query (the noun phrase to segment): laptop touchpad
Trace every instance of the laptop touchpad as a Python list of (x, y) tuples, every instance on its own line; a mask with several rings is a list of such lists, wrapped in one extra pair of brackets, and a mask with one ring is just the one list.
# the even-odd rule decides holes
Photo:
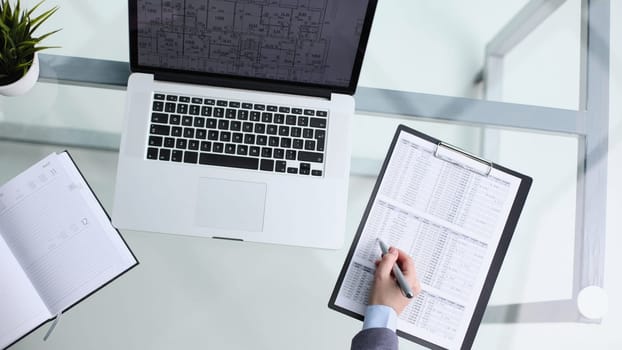
[(197, 209), (195, 221), (198, 226), (254, 232), (262, 231), (263, 227), (266, 192), (266, 184), (251, 182), (211, 178), (200, 178), (198, 188)]

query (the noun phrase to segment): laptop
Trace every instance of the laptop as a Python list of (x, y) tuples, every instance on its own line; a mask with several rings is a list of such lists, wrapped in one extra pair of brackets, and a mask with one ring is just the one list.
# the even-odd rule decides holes
[(112, 221), (118, 228), (125, 229), (331, 249), (342, 248), (344, 238), (351, 144), (351, 126), (354, 113), (354, 93), (358, 80), (377, 0), (274, 0), (256, 1), (216, 0), (168, 1), (138, 0), (129, 2), (130, 56), (131, 73), (128, 83), (124, 126), (121, 140)]

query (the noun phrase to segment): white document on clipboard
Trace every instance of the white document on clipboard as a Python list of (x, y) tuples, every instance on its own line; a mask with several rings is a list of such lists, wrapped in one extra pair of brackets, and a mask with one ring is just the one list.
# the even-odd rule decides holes
[(478, 158), (416, 131), (400, 125), (386, 160), (328, 307), (361, 319), (366, 307), (375, 269), (374, 261), (381, 257), (377, 238), (406, 252), (413, 257), (422, 290), (399, 317), (397, 334), (431, 348), (444, 349), (457, 349), (470, 348), (532, 180), (525, 176)]

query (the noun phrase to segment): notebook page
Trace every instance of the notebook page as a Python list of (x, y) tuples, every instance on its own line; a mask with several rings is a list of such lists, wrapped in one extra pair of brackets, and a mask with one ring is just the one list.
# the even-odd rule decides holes
[[(23, 335), (44, 321), (51, 317), (50, 313), (33, 286), (18, 262), (2, 237), (0, 231), (0, 348), (4, 348)], [(0, 187), (0, 213), (2, 212), (3, 204), (3, 195), (4, 187)]]
[(65, 153), (60, 155), (52, 154), (15, 178), (13, 186), (16, 194), (14, 205), (0, 216), (0, 229), (4, 234), (4, 238), (53, 315), (58, 313), (87, 295), (131, 266), (135, 261), (126, 247), (124, 252), (119, 248), (123, 244), (121, 239), (110, 223), (86, 184), (70, 161)]
[(374, 262), (381, 254), (376, 238), (380, 238), (390, 245), (399, 247), (413, 257), (422, 290), (398, 319), (398, 329), (444, 348), (455, 349), (461, 345), (520, 184), (520, 179), (494, 169), (489, 176), (440, 159), (434, 156), (436, 145), (403, 131), (397, 142), (346, 274), (335, 304), (362, 315), (366, 307), (375, 269)]

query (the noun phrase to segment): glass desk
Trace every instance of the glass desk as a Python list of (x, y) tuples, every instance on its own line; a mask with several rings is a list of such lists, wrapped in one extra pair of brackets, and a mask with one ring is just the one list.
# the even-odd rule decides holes
[[(611, 102), (608, 148), (595, 159), (596, 166), (585, 165), (583, 154), (590, 121), (583, 115), (577, 86), (545, 99), (540, 93), (485, 97), (480, 86), (465, 88), (485, 64), (486, 46), (507, 22), (533, 2), (515, 1), (504, 7), (491, 0), (471, 4), (467, 13), (457, 11), (443, 20), (463, 19), (478, 13), (506, 12), (474, 29), (478, 41), (466, 43), (458, 55), (477, 51), (474, 61), (458, 69), (446, 58), (437, 68), (440, 73), (445, 65), (461, 70), (459, 75), (444, 71), (445, 88), (424, 70), (435, 62), (422, 58), (406, 81), (388, 67), (409, 64), (393, 56), (390, 65), (383, 65), (382, 45), (394, 50), (400, 45), (387, 39), (395, 32), (387, 26), (400, 4), (381, 5), (356, 97), (357, 107), (353, 133), (353, 153), (344, 248), (333, 251), (129, 231), (121, 232), (142, 264), (66, 313), (49, 341), (42, 343), (47, 324), (17, 343), (11, 349), (52, 348), (105, 349), (109, 348), (338, 349), (349, 348), (350, 338), (362, 327), (360, 322), (328, 309), (327, 303), (370, 194), (382, 159), (397, 124), (403, 123), (535, 178), (534, 184), (474, 344), (474, 349), (579, 348), (622, 348), (620, 302), (614, 297), (622, 292), (622, 280), (614, 273), (621, 262), (615, 251), (622, 241), (616, 234), (622, 227), (619, 214), (622, 189), (613, 179), (622, 178), (620, 149), (622, 105)], [(43, 53), (41, 81), (26, 96), (0, 99), (0, 182), (3, 182), (51, 152), (68, 149), (106, 208), (111, 210), (125, 95), (123, 79), (127, 78), (127, 44), (126, 3), (119, 1), (97, 4), (70, 1), (62, 3), (56, 18), (48, 24), (49, 29), (64, 28), (49, 44), (61, 44), (63, 48)], [(609, 161), (603, 186), (606, 194), (588, 215), (600, 215), (598, 232), (607, 233), (607, 244), (588, 250), (595, 263), (585, 257), (580, 227), (583, 217), (584, 174), (599, 167), (603, 159)], [(602, 320), (582, 320), (576, 309), (577, 290), (593, 276), (605, 287), (609, 297), (609, 312)], [(581, 6), (580, 1), (559, 1), (557, 16), (572, 16)], [(446, 3), (411, 9), (439, 14), (458, 4)], [(441, 44), (425, 49), (432, 55), (442, 55), (447, 46)], [(611, 18), (621, 18), (622, 5), (611, 3)], [(544, 83), (533, 82), (534, 91), (558, 78), (543, 74)], [(622, 32), (614, 21), (611, 41), (622, 38)], [(400, 339), (400, 349), (415, 349), (419, 346)], [(622, 68), (619, 60), (612, 63), (611, 77)], [(613, 81), (610, 96), (620, 92), (619, 81)], [(512, 83), (524, 69), (507, 72)], [(509, 63), (521, 61), (515, 52), (507, 57)], [(435, 37), (453, 42), (464, 42), (464, 38)], [(408, 25), (405, 19), (398, 20), (395, 29)], [(518, 87), (505, 85), (510, 93)]]

